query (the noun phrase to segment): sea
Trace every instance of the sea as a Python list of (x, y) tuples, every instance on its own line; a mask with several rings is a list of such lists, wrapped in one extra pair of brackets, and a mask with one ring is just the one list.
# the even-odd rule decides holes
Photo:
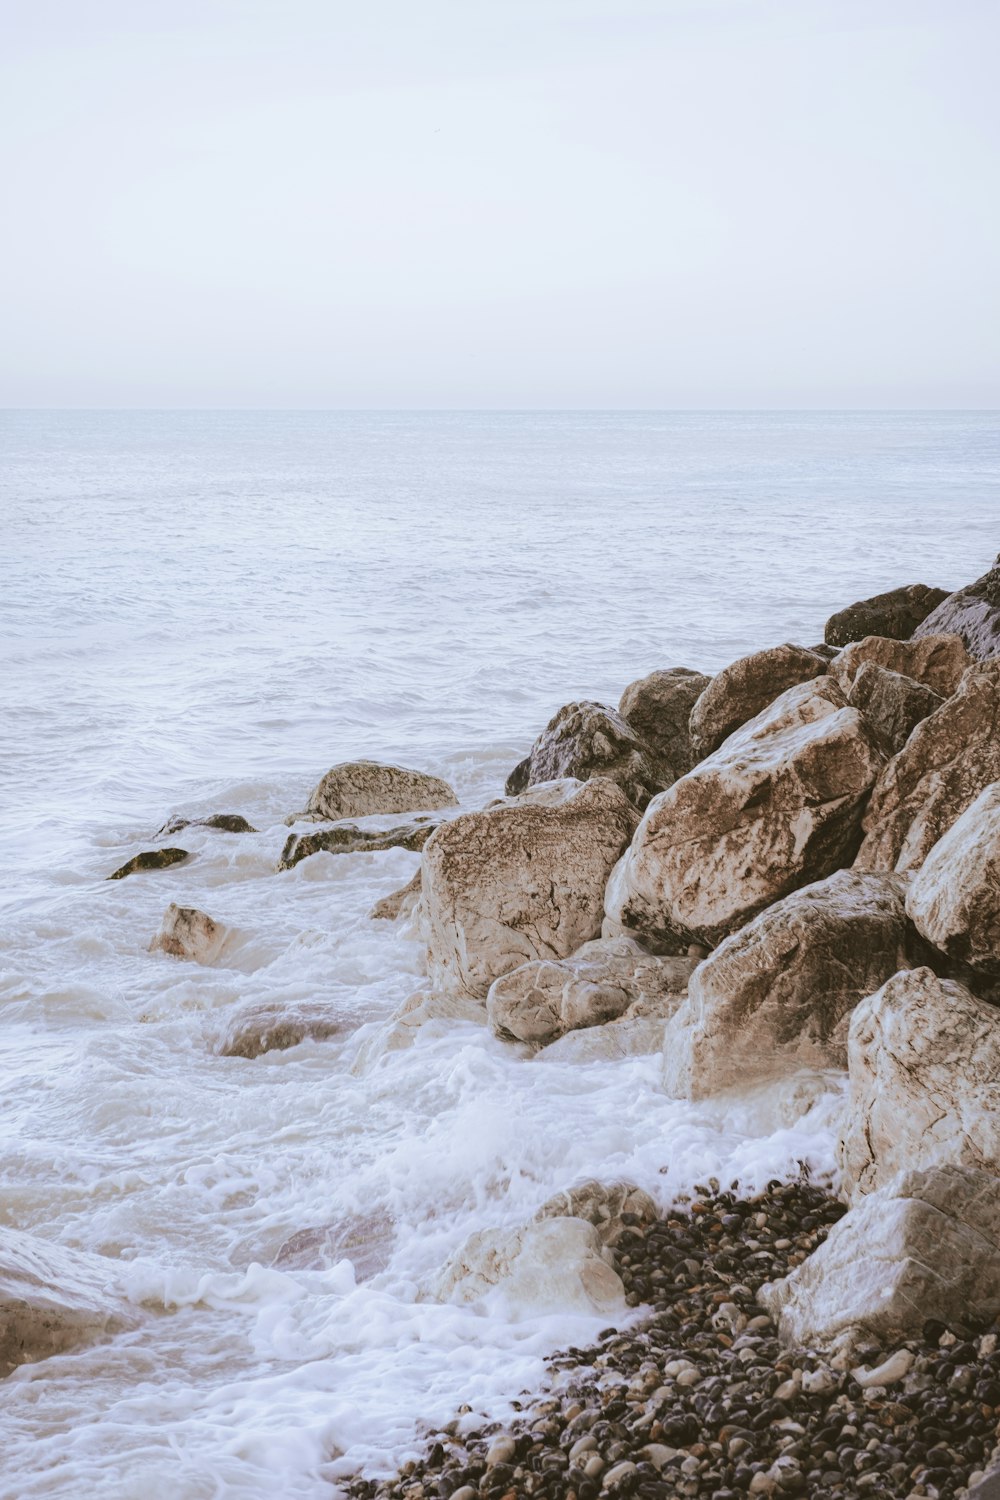
[[(750, 1101), (680, 1104), (663, 1093), (658, 1055), (579, 1064), (528, 1056), (471, 1019), (427, 1027), (407, 1050), (379, 1050), (389, 1016), (428, 982), (413, 928), (368, 917), (372, 904), (415, 873), (415, 853), (321, 854), (277, 874), (286, 821), (333, 763), (366, 756), (446, 777), (469, 809), (485, 804), (560, 705), (583, 697), (613, 704), (635, 678), (671, 665), (713, 671), (743, 653), (785, 641), (817, 643), (830, 612), (875, 592), (915, 581), (954, 589), (984, 572), (1000, 548), (1000, 418), (997, 413), (27, 411), (0, 415), (0, 861), (0, 1283), (5, 1228), (99, 1258), (134, 1310), (135, 1324), (107, 1341), (19, 1368), (0, 1384), (0, 1495), (5, 1500), (331, 1500), (351, 1473), (383, 1474), (416, 1453), (428, 1425), (501, 1416), (546, 1379), (546, 1355), (593, 1338), (604, 1322), (558, 1306), (513, 1310), (498, 1292), (466, 1307), (437, 1303), (427, 1289), (470, 1232), (519, 1226), (553, 1193), (589, 1178), (635, 1181), (665, 1208), (711, 1177), (753, 1190), (774, 1176), (833, 1172), (839, 1083), (793, 1121)], [(323, 1001), (344, 1015), (344, 1034), (251, 1059), (219, 1055), (220, 1036), (240, 1005)], [(392, 1225), (389, 1261), (363, 1280), (348, 1255), (299, 1271), (272, 1264), (292, 1235), (363, 1215)], [(207, 967), (148, 950), (168, 902), (198, 907), (240, 933), (232, 960)], [(184, 865), (109, 883), (105, 877), (153, 840), (166, 818), (241, 812), (259, 832), (235, 836), (195, 826), (174, 838), (196, 856)]]

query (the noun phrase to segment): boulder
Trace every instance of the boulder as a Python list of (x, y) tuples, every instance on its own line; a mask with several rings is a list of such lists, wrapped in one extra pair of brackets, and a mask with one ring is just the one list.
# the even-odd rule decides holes
[(1000, 1181), (990, 1173), (950, 1165), (903, 1173), (861, 1202), (831, 1228), (827, 1238), (790, 1276), (762, 1288), (758, 1297), (778, 1320), (781, 1341), (794, 1347), (833, 1348), (848, 1356), (854, 1345), (874, 1339), (883, 1344), (920, 1336), (928, 1319), (964, 1331), (988, 1322), (1000, 1311)]
[(362, 829), (352, 824), (346, 824), (308, 834), (290, 834), (286, 840), (277, 867), (278, 873), (293, 868), (302, 860), (318, 853), (371, 853), (398, 847), (419, 852), (439, 824), (431, 820), (424, 820), (389, 829)]
[(407, 999), (388, 1019), (363, 1028), (350, 1070), (353, 1076), (364, 1076), (389, 1054), (410, 1048), (425, 1028), (429, 1036), (452, 1036), (457, 1024), (472, 1022), (481, 1026), (486, 1022), (485, 1009), (480, 1000), (460, 995), (429, 994), (418, 992)]
[(840, 647), (872, 635), (902, 640), (908, 639), (933, 610), (948, 596), (947, 591), (916, 584), (895, 589), (858, 602), (829, 617), (824, 630), (824, 641), (829, 645)]
[(649, 1195), (632, 1183), (619, 1181), (607, 1184), (591, 1179), (550, 1197), (534, 1216), (536, 1222), (559, 1217), (582, 1219), (595, 1227), (602, 1246), (613, 1248), (622, 1234), (634, 1224), (652, 1224), (659, 1216), (656, 1204)]
[(914, 945), (904, 909), (904, 883), (897, 877), (842, 870), (775, 903), (717, 947), (692, 974), (687, 1000), (666, 1027), (664, 1046), (664, 1085), (671, 1096), (699, 1100), (729, 1088), (745, 1087), (805, 1068), (846, 1068), (848, 1019), (857, 1004), (912, 960)]
[(421, 889), (421, 872), (419, 867), (410, 881), (403, 887), (382, 898), (374, 904), (369, 913), (369, 919), (395, 921), (402, 916), (407, 916), (411, 914), (419, 901)]
[(306, 1040), (322, 1041), (354, 1029), (344, 1015), (323, 1002), (305, 1001), (292, 1004), (266, 1001), (242, 1006), (230, 1020), (219, 1048), (219, 1055), (254, 1059), (270, 1051), (288, 1050)]
[(988, 785), (1000, 778), (1000, 661), (976, 664), (964, 674), (958, 691), (915, 728), (902, 749), (891, 759), (880, 774), (864, 818), (865, 837), (856, 860), (858, 868), (909, 873), (919, 868), (931, 848)]
[(826, 673), (828, 663), (822, 655), (810, 649), (790, 644), (785, 644), (748, 655), (732, 663), (713, 678), (692, 708), (689, 724), (691, 742), (697, 758), (710, 754), (732, 733), (764, 710), (789, 688)]
[(917, 640), (901, 641), (873, 636), (854, 642), (839, 653), (829, 665), (830, 674), (847, 694), (863, 665), (872, 663), (923, 684), (944, 699), (956, 692), (965, 672), (971, 664), (971, 659), (959, 637), (954, 634), (937, 634)]
[(185, 861), (190, 858), (190, 852), (175, 847), (140, 852), (106, 878), (110, 880), (119, 880), (135, 873), (168, 868)]
[(610, 1252), (604, 1249), (595, 1226), (579, 1218), (557, 1217), (536, 1221), (512, 1231), (486, 1230), (472, 1234), (433, 1285), (432, 1294), (439, 1301), (460, 1304), (473, 1303), (500, 1286), (510, 1308), (516, 1316), (552, 1312), (605, 1316), (625, 1311), (624, 1285), (609, 1263)]
[(188, 827), (201, 827), (232, 833), (255, 833), (259, 831), (244, 817), (237, 814), (217, 813), (204, 818), (187, 819), (181, 816), (176, 816), (168, 820), (159, 830), (156, 836), (170, 836)]
[(563, 958), (600, 933), (608, 874), (628, 844), (639, 819), (633, 805), (612, 781), (595, 777), (559, 805), (502, 806), (462, 815), (438, 828), (425, 845), (422, 867), (422, 893), (431, 977), (440, 987), (484, 998), (494, 980), (529, 960)]
[(854, 1010), (848, 1036), (849, 1096), (839, 1153), (846, 1191), (853, 1195), (872, 1193), (900, 1171), (954, 1163), (1000, 1173), (1000, 1010), (984, 1002), (956, 981), (939, 978), (929, 967), (921, 967), (897, 974)]
[(883, 762), (864, 720), (828, 676), (792, 686), (757, 717), (735, 732), (719, 749), (651, 803), (629, 849), (610, 880), (606, 899), (607, 917), (640, 935), (712, 945), (780, 898), (850, 862), (856, 849), (863, 806)]
[(384, 1270), (390, 1261), (395, 1240), (395, 1227), (393, 1219), (383, 1211), (356, 1215), (324, 1225), (298, 1231), (283, 1243), (271, 1262), (273, 1267), (284, 1271), (325, 1270), (346, 1258), (353, 1263), (356, 1282), (363, 1282)]
[(571, 1064), (577, 1066), (598, 1062), (616, 1062), (625, 1058), (655, 1054), (661, 1051), (666, 1021), (664, 1016), (643, 1016), (627, 1013), (620, 1019), (603, 1024), (569, 1032), (547, 1044), (534, 1055), (539, 1063)]
[(619, 712), (638, 737), (649, 749), (665, 787), (692, 768), (697, 758), (690, 739), (689, 722), (694, 704), (711, 683), (711, 677), (684, 667), (655, 671), (626, 688), (619, 705)]
[(434, 810), (457, 806), (458, 800), (453, 789), (442, 779), (417, 771), (367, 760), (339, 763), (329, 770), (311, 794), (305, 811), (285, 820), (290, 824), (300, 820), (335, 821), (372, 815)]
[(574, 777), (563, 777), (551, 781), (538, 783), (514, 795), (506, 795), (492, 799), (485, 804), (484, 810), (501, 807), (536, 805), (541, 806), (560, 806), (571, 798), (584, 784), (582, 780)]
[(867, 660), (859, 669), (847, 692), (848, 701), (862, 712), (884, 754), (891, 757), (900, 750), (917, 724), (941, 706), (944, 699), (924, 684)]
[(630, 937), (587, 942), (568, 959), (531, 961), (500, 977), (491, 985), (487, 998), (487, 1012), (491, 1026), (498, 1035), (543, 1045), (574, 1029), (599, 1025), (624, 1015), (637, 1000), (643, 999), (665, 1019), (684, 996), (695, 959), (653, 957)]
[(648, 748), (615, 709), (590, 701), (581, 701), (566, 705), (558, 711), (535, 742), (529, 754), (508, 777), (505, 789), (507, 796), (515, 796), (536, 784), (571, 777), (584, 782), (596, 776), (613, 781), (637, 807), (644, 807), (652, 795), (664, 785)]
[(906, 900), (907, 912), (919, 931), (931, 944), (954, 961), (995, 977), (1000, 976), (1000, 780), (987, 787), (934, 845), (910, 884)]
[(149, 951), (161, 951), (170, 955), (208, 965), (218, 961), (231, 930), (200, 910), (171, 903), (167, 908), (159, 930), (150, 943)]
[(916, 637), (934, 633), (951, 632), (959, 635), (973, 658), (983, 660), (1000, 656), (1000, 556), (992, 568), (978, 580), (950, 595), (935, 608), (914, 631)]
[(0, 1227), (0, 1377), (23, 1363), (32, 1363), (107, 1337), (136, 1325), (137, 1318), (121, 1292), (118, 1264), (102, 1256), (73, 1251), (11, 1228)]

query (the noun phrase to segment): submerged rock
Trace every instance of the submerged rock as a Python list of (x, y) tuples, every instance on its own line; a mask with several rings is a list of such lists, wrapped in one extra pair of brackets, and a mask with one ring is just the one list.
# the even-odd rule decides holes
[(824, 630), (824, 639), (827, 644), (840, 647), (872, 635), (903, 640), (909, 638), (916, 629), (939, 604), (948, 597), (947, 591), (916, 584), (888, 591), (857, 602), (829, 617)]
[(389, 1054), (412, 1047), (425, 1027), (430, 1035), (452, 1035), (456, 1023), (471, 1022), (477, 1025), (485, 1024), (485, 1010), (481, 1002), (470, 997), (418, 992), (410, 997), (385, 1021), (365, 1028), (350, 1069), (353, 1076), (364, 1076)]
[(170, 819), (158, 830), (157, 837), (172, 835), (188, 827), (202, 827), (232, 833), (254, 833), (258, 832), (243, 815), (219, 813), (207, 817), (190, 819), (178, 815)]
[(471, 1235), (433, 1285), (432, 1294), (438, 1301), (465, 1304), (474, 1302), (501, 1286), (509, 1308), (516, 1317), (550, 1311), (608, 1315), (624, 1310), (624, 1287), (609, 1263), (595, 1225), (578, 1218), (557, 1217), (538, 1220), (512, 1231), (484, 1230)]
[(23, 1363), (31, 1363), (92, 1343), (136, 1325), (136, 1315), (120, 1291), (118, 1266), (109, 1259), (64, 1248), (11, 1228), (0, 1226), (0, 1377)]
[(881, 750), (888, 756), (895, 755), (903, 746), (916, 725), (940, 707), (944, 699), (927, 686), (868, 660), (861, 666), (847, 692), (848, 701), (862, 712), (873, 732)]
[(340, 1035), (354, 1029), (342, 1013), (322, 1002), (303, 1001), (292, 1004), (277, 1002), (256, 1002), (241, 1007), (229, 1021), (219, 1049), (219, 1055), (254, 1059), (270, 1051), (288, 1050), (306, 1040), (321, 1041)]
[(402, 916), (410, 915), (419, 901), (421, 890), (421, 872), (418, 868), (411, 880), (404, 886), (377, 901), (369, 911), (369, 919), (395, 921)]
[(983, 660), (1000, 656), (1000, 556), (992, 568), (978, 580), (950, 595), (934, 609), (915, 630), (915, 636), (945, 632), (952, 632), (960, 636), (972, 657)]
[(558, 711), (535, 742), (529, 754), (508, 777), (505, 789), (508, 796), (514, 796), (537, 784), (571, 777), (583, 782), (593, 777), (602, 777), (614, 782), (637, 807), (644, 807), (652, 795), (664, 786), (648, 749), (621, 715), (612, 708), (591, 701), (581, 701), (566, 705)]
[(690, 738), (689, 721), (694, 704), (711, 683), (711, 677), (686, 668), (673, 668), (655, 671), (628, 686), (620, 699), (619, 712), (652, 755), (665, 786), (690, 770), (698, 759)]
[(620, 1181), (607, 1184), (591, 1179), (550, 1197), (535, 1214), (536, 1221), (559, 1217), (582, 1219), (593, 1225), (603, 1246), (613, 1248), (624, 1233), (636, 1224), (650, 1224), (658, 1218), (658, 1210), (652, 1198), (634, 1184)]
[(698, 758), (711, 753), (731, 734), (763, 711), (789, 688), (825, 673), (828, 664), (824, 656), (813, 650), (789, 643), (751, 654), (736, 661), (716, 675), (696, 701), (691, 712), (689, 726), (691, 743)]
[(302, 819), (334, 821), (380, 814), (397, 814), (415, 811), (435, 810), (457, 806), (458, 800), (453, 789), (441, 779), (421, 772), (366, 760), (339, 763), (327, 773), (311, 794), (305, 811), (286, 820), (289, 824)]
[(830, 664), (829, 672), (847, 694), (864, 664), (870, 663), (921, 683), (943, 698), (947, 698), (957, 691), (964, 673), (972, 663), (963, 643), (956, 634), (935, 634), (916, 640), (901, 641), (873, 636), (854, 642), (839, 653)]
[(429, 820), (424, 822), (408, 824), (386, 830), (364, 830), (350, 823), (308, 834), (290, 834), (287, 838), (277, 866), (278, 873), (293, 868), (302, 860), (318, 853), (368, 853), (397, 848), (419, 852), (439, 824)]
[(139, 853), (106, 878), (110, 880), (118, 880), (138, 872), (168, 868), (185, 861), (190, 858), (190, 851), (172, 847)]
[(1000, 780), (987, 787), (932, 848), (909, 886), (906, 901), (908, 915), (925, 938), (952, 960), (995, 977), (1000, 975)]
[(312, 1270), (323, 1271), (345, 1259), (352, 1261), (357, 1282), (364, 1282), (384, 1270), (390, 1261), (395, 1240), (395, 1225), (392, 1217), (383, 1211), (369, 1214), (355, 1215), (324, 1225), (299, 1231), (284, 1242), (271, 1262), (274, 1268), (287, 1271)]
[(161, 951), (176, 957), (210, 965), (218, 959), (229, 935), (229, 929), (200, 910), (171, 903), (167, 908), (159, 930), (150, 943), (149, 951)]

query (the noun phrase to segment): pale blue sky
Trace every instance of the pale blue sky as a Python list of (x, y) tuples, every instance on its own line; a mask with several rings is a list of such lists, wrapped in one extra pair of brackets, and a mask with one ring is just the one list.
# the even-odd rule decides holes
[(161, 0), (32, 0), (31, 6), (7, 3), (0, 47), (0, 159), (7, 224), (0, 241), (0, 275), (7, 293), (0, 344), (0, 405), (589, 407), (998, 406), (998, 180), (1000, 7), (991, 0), (430, 0)]

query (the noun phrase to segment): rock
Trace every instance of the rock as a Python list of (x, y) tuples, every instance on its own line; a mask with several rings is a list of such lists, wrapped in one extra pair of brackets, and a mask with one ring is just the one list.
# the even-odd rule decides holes
[(967, 1500), (1000, 1500), (1000, 1471), (995, 1471), (986, 1475), (976, 1483), (971, 1485), (968, 1491)]
[(395, 1237), (394, 1220), (387, 1213), (377, 1212), (371, 1214), (357, 1215), (322, 1226), (299, 1231), (282, 1244), (271, 1263), (274, 1268), (287, 1271), (308, 1270), (325, 1270), (345, 1259), (352, 1261), (356, 1282), (366, 1281), (386, 1268), (391, 1258)]
[(897, 1351), (874, 1368), (856, 1367), (851, 1373), (857, 1384), (863, 1389), (874, 1387), (888, 1387), (898, 1383), (905, 1378), (913, 1364), (915, 1355), (909, 1350), (904, 1348)]
[(403, 887), (382, 898), (374, 904), (369, 913), (369, 918), (375, 920), (396, 920), (400, 917), (410, 915), (415, 908), (419, 899), (421, 890), (421, 872), (418, 868), (411, 880)]
[(919, 868), (933, 846), (988, 785), (1000, 779), (1000, 661), (975, 665), (965, 673), (957, 692), (915, 728), (903, 748), (888, 762), (878, 779), (863, 821), (865, 835), (856, 863), (860, 869), (911, 872)]
[(959, 637), (954, 634), (939, 634), (916, 640), (902, 641), (873, 636), (854, 642), (839, 653), (829, 665), (829, 672), (846, 694), (865, 663), (872, 663), (920, 683), (945, 699), (956, 692), (965, 672), (972, 663), (969, 655)]
[(948, 596), (947, 591), (916, 584), (895, 589), (855, 603), (829, 617), (824, 630), (824, 639), (827, 644), (840, 647), (872, 635), (902, 640), (908, 639), (929, 614)]
[(627, 1013), (624, 1017), (612, 1022), (569, 1032), (540, 1049), (536, 1055), (537, 1061), (579, 1065), (594, 1062), (616, 1061), (623, 1058), (653, 1054), (662, 1050), (666, 1016), (633, 1016)]
[(1000, 1180), (985, 1172), (952, 1166), (904, 1173), (856, 1206), (831, 1229), (825, 1242), (785, 1279), (762, 1289), (760, 1299), (779, 1319), (780, 1337), (786, 1345), (848, 1348), (865, 1337), (896, 1341), (919, 1335), (927, 1319), (962, 1328), (993, 1318), (1000, 1309)]
[(933, 610), (915, 630), (915, 637), (946, 632), (959, 634), (973, 659), (984, 660), (1000, 656), (1000, 556), (992, 568), (978, 580), (950, 595)]
[(270, 1051), (288, 1050), (306, 1040), (322, 1041), (354, 1029), (342, 1014), (322, 1002), (303, 1001), (292, 1004), (277, 1002), (256, 1002), (240, 1008), (229, 1022), (219, 1049), (219, 1055), (254, 1059)]
[(953, 1162), (1000, 1173), (1000, 1010), (981, 1001), (958, 982), (937, 977), (930, 968), (922, 967), (897, 974), (856, 1008), (851, 1021), (848, 1044), (850, 1090), (844, 1134), (838, 1149), (847, 1191), (857, 1194), (872, 1193), (900, 1171)]
[(713, 678), (692, 709), (689, 724), (691, 742), (698, 758), (713, 752), (732, 733), (762, 712), (789, 688), (825, 673), (828, 664), (821, 655), (807, 648), (785, 644), (743, 657), (724, 669)]
[(563, 958), (600, 933), (605, 888), (610, 871), (628, 843), (639, 819), (633, 806), (615, 783), (596, 777), (559, 805), (504, 806), (465, 814), (441, 826), (427, 842), (422, 863), (422, 891), (431, 975), (437, 985), (484, 998), (494, 980), (525, 962), (543, 958)]
[(690, 739), (689, 720), (695, 702), (711, 683), (711, 677), (684, 667), (655, 671), (625, 688), (618, 711), (640, 740), (650, 750), (665, 787), (692, 768), (697, 758)]
[(156, 837), (172, 835), (188, 827), (205, 827), (210, 829), (232, 833), (254, 833), (259, 832), (242, 815), (219, 813), (203, 818), (188, 819), (180, 816), (176, 816), (168, 820), (157, 833)]
[(648, 748), (616, 710), (591, 701), (581, 701), (566, 705), (558, 711), (535, 742), (529, 754), (508, 777), (505, 789), (507, 796), (514, 796), (537, 784), (569, 777), (585, 782), (594, 777), (602, 777), (615, 783), (636, 806), (642, 808), (664, 784)]
[(390, 1053), (406, 1049), (413, 1045), (424, 1028), (432, 1035), (452, 1035), (456, 1024), (471, 1022), (478, 1025), (486, 1023), (485, 1009), (480, 1000), (467, 997), (417, 992), (402, 1004), (388, 1020), (364, 1028), (350, 1071), (355, 1076), (364, 1076)]
[(606, 899), (607, 917), (646, 937), (715, 943), (780, 898), (850, 862), (856, 848), (864, 802), (883, 762), (862, 717), (827, 676), (795, 685), (731, 737), (719, 749), (651, 803), (629, 849), (609, 881)]
[(1000, 780), (987, 787), (933, 846), (910, 884), (906, 900), (907, 912), (919, 931), (932, 945), (953, 960), (995, 977), (1000, 976)]
[(581, 1219), (593, 1225), (603, 1246), (613, 1248), (623, 1233), (636, 1223), (650, 1224), (658, 1219), (658, 1210), (652, 1198), (632, 1183), (622, 1182), (603, 1184), (595, 1180), (588, 1180), (547, 1200), (535, 1215), (535, 1221), (559, 1217)]
[(0, 1377), (21, 1364), (35, 1362), (99, 1340), (134, 1326), (138, 1319), (121, 1292), (117, 1263), (105, 1257), (73, 1251), (11, 1228), (0, 1226)]
[(139, 853), (106, 878), (110, 880), (118, 880), (138, 872), (168, 868), (190, 858), (190, 852), (179, 848), (172, 847)]
[(551, 1311), (605, 1315), (624, 1311), (624, 1289), (619, 1277), (607, 1262), (596, 1228), (580, 1218), (559, 1217), (536, 1221), (512, 1231), (484, 1230), (473, 1234), (451, 1260), (432, 1288), (436, 1300), (461, 1304), (473, 1303), (500, 1285), (514, 1315)]
[(425, 822), (407, 824), (387, 830), (364, 830), (350, 823), (308, 834), (290, 834), (286, 840), (277, 867), (278, 872), (291, 869), (302, 860), (318, 853), (371, 853), (398, 847), (418, 852), (440, 824), (429, 820)]
[(171, 903), (167, 908), (159, 930), (150, 943), (149, 951), (161, 951), (174, 956), (209, 965), (218, 960), (229, 934), (229, 929), (200, 910)]
[(914, 944), (904, 911), (904, 883), (897, 877), (842, 870), (779, 901), (724, 941), (692, 974), (687, 1000), (666, 1027), (664, 1046), (664, 1085), (671, 1096), (699, 1100), (728, 1088), (743, 1087), (804, 1068), (847, 1068), (847, 1023), (857, 1004), (913, 959)]
[(305, 811), (286, 820), (289, 824), (302, 820), (338, 821), (378, 814), (399, 814), (414, 811), (428, 811), (457, 806), (458, 800), (453, 789), (441, 779), (421, 772), (366, 760), (336, 764), (324, 777), (311, 794)]
[(888, 756), (895, 755), (903, 746), (916, 725), (941, 706), (944, 699), (927, 686), (901, 674), (870, 661), (862, 664), (847, 692), (848, 701), (861, 711), (874, 734), (881, 750)]
[(534, 805), (555, 807), (563, 805), (583, 786), (584, 782), (574, 777), (565, 777), (547, 782), (538, 783), (515, 795), (498, 797), (486, 803), (483, 810), (489, 810), (499, 807), (524, 806)]
[(568, 959), (529, 962), (495, 980), (487, 996), (487, 1011), (492, 1028), (498, 1035), (544, 1045), (571, 1030), (598, 1025), (620, 1017), (640, 998), (651, 1004), (664, 1019), (679, 1004), (696, 961), (684, 958), (663, 958), (648, 954), (630, 937), (587, 942)]

